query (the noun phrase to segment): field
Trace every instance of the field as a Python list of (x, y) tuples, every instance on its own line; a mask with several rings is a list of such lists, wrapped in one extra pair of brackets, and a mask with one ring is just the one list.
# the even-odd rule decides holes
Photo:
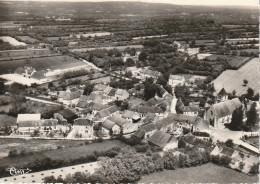
[[(3, 114), (0, 114), (0, 127), (11, 126), (16, 124), (16, 118), (14, 118), (14, 117)], [(1, 143), (1, 139), (0, 141)]]
[(17, 38), (26, 43), (36, 43), (40, 41), (34, 38), (32, 38), (28, 36), (17, 36)]
[(10, 50), (0, 51), (0, 56), (2, 59), (5, 58), (13, 58), (20, 57), (18, 58), (25, 57), (38, 55), (40, 56), (45, 55), (49, 55), (53, 53), (48, 49), (29, 49), (31, 50), (25, 49), (21, 49), (23, 50)]
[[(127, 145), (122, 142), (117, 140), (113, 140), (105, 141), (101, 143), (94, 143), (85, 145), (85, 141), (80, 141), (58, 140), (34, 140), (12, 139), (3, 139), (5, 140), (0, 139), (0, 146), (2, 154), (11, 149), (16, 149), (21, 150), (25, 149), (27, 151), (37, 151), (37, 154), (29, 154), (29, 155), (13, 157), (14, 158), (7, 157), (0, 160), (0, 166), (16, 166), (20, 164), (24, 164), (33, 160), (39, 158), (46, 156), (55, 159), (62, 159), (67, 160), (80, 157), (86, 155), (95, 151), (104, 151), (109, 149), (115, 146), (121, 147)], [(66, 147), (62, 149), (56, 149), (58, 145)], [(81, 143), (84, 145), (80, 146), (80, 144)], [(46, 151), (40, 151), (42, 150), (48, 150)]]
[(82, 34), (83, 37), (94, 37), (98, 36), (96, 37), (103, 36), (108, 36), (113, 34), (109, 32), (98, 32), (96, 33), (92, 33), (80, 34), (76, 34), (76, 37), (79, 38), (80, 38)]
[[(236, 95), (240, 96), (241, 95), (246, 93), (248, 88), (251, 87), (255, 92), (255, 93), (259, 91), (260, 88), (259, 83), (259, 60), (258, 58), (254, 58), (237, 70), (227, 70), (225, 71), (212, 82), (213, 83), (216, 90), (216, 92), (218, 92), (224, 87), (227, 92), (231, 94), (234, 89), (236, 91)], [(243, 86), (243, 81), (245, 78), (248, 82), (247, 86)]]
[(237, 68), (236, 69), (243, 65), (245, 63), (251, 58), (249, 57), (243, 57), (237, 56), (233, 56), (227, 60), (229, 65), (233, 68)]
[(243, 49), (239, 50), (233, 50), (230, 52), (235, 51), (239, 54), (241, 53), (239, 52), (246, 52), (251, 53), (252, 52), (256, 54), (259, 54), (259, 49)]
[(85, 52), (94, 50), (99, 49), (105, 49), (109, 50), (113, 49), (117, 49), (121, 50), (121, 51), (126, 49), (127, 48), (134, 48), (138, 49), (143, 48), (143, 45), (129, 45), (127, 46), (121, 46), (111, 47), (107, 47), (91, 48), (84, 48), (76, 49), (72, 49), (69, 51), (76, 52)]
[(1, 39), (5, 42), (7, 42), (12, 45), (15, 46), (26, 46), (26, 44), (22, 42), (20, 42), (13, 38), (8, 36), (4, 36), (0, 37), (0, 39)]
[(53, 70), (57, 70), (68, 69), (70, 68), (83, 66), (87, 65), (80, 61), (71, 57), (67, 56), (50, 56), (52, 57), (33, 58), (29, 59), (25, 59), (10, 61), (4, 61), (0, 62), (0, 75), (10, 73), (14, 73), (15, 70), (20, 67), (26, 66), (30, 66), (36, 69), (37, 71), (42, 70), (48, 70), (46, 69)]
[(249, 176), (230, 169), (210, 163), (201, 166), (188, 168), (183, 168), (172, 171), (168, 170), (148, 175), (143, 177), (138, 183), (257, 183), (258, 181), (258, 176)]

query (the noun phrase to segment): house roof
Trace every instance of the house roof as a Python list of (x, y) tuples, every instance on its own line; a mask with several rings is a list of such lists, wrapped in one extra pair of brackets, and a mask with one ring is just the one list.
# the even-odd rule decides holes
[(113, 88), (112, 88), (107, 95), (110, 96), (115, 96), (117, 90)]
[(111, 130), (116, 123), (116, 122), (111, 121), (107, 119), (104, 121), (103, 121), (101, 125), (105, 128), (109, 130)]
[(103, 91), (109, 86), (102, 84), (96, 84), (94, 87), (94, 91)]
[(63, 99), (64, 100), (72, 100), (80, 97), (81, 96), (81, 92), (79, 91), (72, 92), (60, 91), (58, 97)]
[(153, 106), (157, 104), (157, 100), (154, 98), (152, 98), (150, 99), (145, 103), (149, 106)]
[(218, 94), (218, 95), (225, 96), (223, 95), (228, 95), (228, 94), (223, 87)]
[(117, 115), (112, 115), (111, 117), (107, 118), (109, 120), (115, 122), (118, 126), (122, 127), (126, 122), (127, 121), (123, 118)]
[(162, 129), (160, 128), (165, 127), (173, 123), (177, 123), (175, 119), (175, 117), (171, 116), (169, 117), (167, 117), (163, 119), (156, 121), (155, 124), (157, 128), (158, 129)]
[(58, 124), (58, 120), (56, 119), (47, 119), (45, 120), (35, 120), (25, 121), (21, 121), (17, 124), (19, 124), (19, 127), (33, 127), (48, 126), (57, 126)]
[(121, 96), (130, 94), (125, 90), (121, 89), (117, 89), (115, 94)]
[(234, 99), (218, 103), (213, 105), (213, 109), (215, 113), (218, 118), (224, 117), (228, 115), (231, 115), (235, 109), (239, 108), (242, 104), (238, 98), (236, 98)]
[(18, 114), (17, 121), (17, 123), (23, 121), (37, 121), (41, 119), (41, 114)]
[(169, 80), (174, 80), (181, 81), (186, 79), (182, 76), (178, 75), (170, 75), (169, 78)]
[(170, 139), (171, 137), (171, 135), (159, 130), (156, 130), (153, 134), (148, 140), (148, 142), (152, 143), (153, 144), (162, 148), (165, 146)]
[(108, 86), (104, 89), (104, 93), (108, 94), (112, 89), (112, 87)]
[(200, 129), (201, 130), (208, 130), (209, 128), (209, 121), (202, 118), (197, 118), (194, 124), (195, 127)]
[(200, 110), (200, 108), (199, 107), (191, 106), (184, 106), (183, 112), (199, 112)]
[(124, 118), (132, 118), (136, 113), (137, 112), (126, 110), (125, 110), (122, 116)]
[(169, 112), (168, 117), (173, 117), (174, 120), (179, 121), (185, 121), (189, 123), (194, 123), (196, 121), (197, 117), (187, 115), (181, 114), (176, 114), (170, 113)]
[(76, 117), (77, 115), (72, 111), (68, 109), (65, 109), (58, 112), (58, 113), (62, 115), (65, 119), (72, 118)]
[(227, 147), (223, 147), (222, 151), (220, 153), (225, 155), (229, 157), (233, 157), (232, 156), (235, 150), (232, 149)]
[(118, 108), (116, 106), (112, 106), (108, 108), (107, 109), (110, 114), (111, 114), (118, 111)]
[(150, 124), (144, 125), (140, 127), (143, 131), (147, 133), (148, 132), (150, 132), (157, 129), (158, 128), (154, 125), (156, 124), (151, 123)]
[(92, 123), (89, 119), (83, 118), (79, 118), (74, 120), (74, 124), (72, 125), (78, 125), (87, 126), (91, 126), (92, 124)]
[(156, 116), (156, 115), (152, 113), (149, 113), (145, 116), (144, 123), (148, 123), (153, 122)]
[(141, 138), (145, 135), (145, 131), (139, 128), (137, 131), (135, 131), (133, 135), (137, 137)]

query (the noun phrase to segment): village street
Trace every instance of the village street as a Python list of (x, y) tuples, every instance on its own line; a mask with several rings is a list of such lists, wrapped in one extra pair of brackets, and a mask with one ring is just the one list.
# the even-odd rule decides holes
[[(56, 178), (60, 176), (60, 177), (64, 178), (69, 174), (73, 174), (77, 172), (82, 172), (86, 171), (92, 175), (99, 166), (98, 162), (92, 162), (90, 163), (82, 164), (55, 169), (38, 172), (25, 174), (23, 175), (13, 176), (2, 178), (0, 179), (0, 183), (12, 183), (16, 182), (23, 183), (42, 183), (44, 182), (44, 178), (48, 176), (53, 176)], [(25, 168), (15, 168), (18, 169), (27, 169)]]
[[(259, 150), (253, 146), (241, 140), (242, 136), (247, 135), (251, 135), (251, 132), (237, 131), (232, 131), (226, 128), (222, 127), (221, 128), (211, 127), (210, 129), (213, 141), (216, 142), (218, 141), (225, 142), (229, 139), (233, 140), (234, 143), (240, 145), (242, 145), (248, 148), (257, 153), (259, 153)], [(257, 134), (258, 136), (258, 132), (253, 132), (253, 134)]]

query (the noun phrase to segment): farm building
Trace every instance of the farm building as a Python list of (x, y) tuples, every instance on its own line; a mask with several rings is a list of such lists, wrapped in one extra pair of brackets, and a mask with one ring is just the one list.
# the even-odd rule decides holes
[(74, 120), (73, 129), (73, 135), (70, 136), (75, 137), (89, 138), (93, 136), (94, 132), (93, 128), (93, 124), (90, 120), (83, 118), (79, 118)]
[(162, 131), (158, 130), (156, 130), (153, 134), (148, 140), (149, 143), (156, 146), (157, 146), (164, 150), (162, 151), (167, 151), (173, 149), (178, 148), (178, 140), (173, 136)]
[(216, 127), (223, 125), (226, 123), (229, 123), (231, 120), (232, 115), (233, 111), (241, 106), (242, 106), (242, 104), (238, 98), (234, 98), (236, 99), (229, 100), (212, 105), (207, 111), (205, 115), (205, 117), (208, 121), (209, 120), (211, 126)]

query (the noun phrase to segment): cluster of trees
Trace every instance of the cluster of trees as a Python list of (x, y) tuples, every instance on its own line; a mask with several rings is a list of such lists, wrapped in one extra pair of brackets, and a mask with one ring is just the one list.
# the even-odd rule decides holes
[(243, 120), (244, 116), (244, 114), (242, 106), (236, 109), (232, 114), (232, 116), (231, 123), (227, 125), (228, 128), (232, 130), (243, 130), (247, 131), (252, 129), (257, 123), (257, 120), (258, 114), (256, 110), (256, 103), (253, 103), (250, 107), (248, 111), (245, 113), (247, 118), (248, 119), (244, 122)]
[(82, 69), (80, 70), (71, 71), (64, 73), (62, 78), (65, 79), (67, 79), (80, 76), (84, 75), (88, 75), (90, 72), (86, 70)]

